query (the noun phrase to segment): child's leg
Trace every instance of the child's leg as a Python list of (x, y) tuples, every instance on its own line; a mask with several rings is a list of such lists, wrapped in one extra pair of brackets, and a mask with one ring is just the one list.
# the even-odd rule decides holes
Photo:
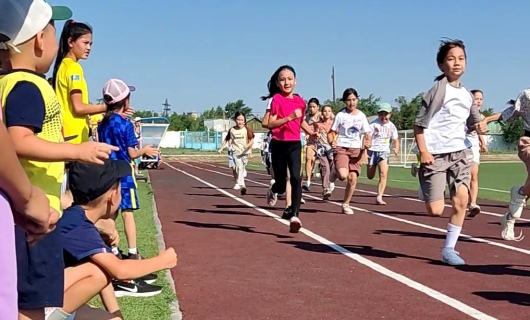
[(40, 320), (45, 318), (45, 308), (62, 307), (64, 298), (64, 269), (62, 237), (59, 229), (54, 230), (36, 244), (31, 246), (27, 243), (25, 233), (22, 229), (15, 227), (15, 236), (17, 256), (18, 308), (19, 306), (19, 319), (35, 319)]
[(377, 152), (373, 152), (368, 150), (367, 154), (368, 156), (367, 173), (367, 177), (370, 181), (371, 180), (375, 177), (375, 174), (377, 170), (377, 166), (379, 159), (379, 153)]
[[(472, 156), (474, 157), (472, 165), (471, 174), (470, 188), (469, 193), (470, 199), (469, 212), (468, 217), (472, 218), (481, 212), (481, 208), (476, 204), (478, 196), (479, 183), (478, 179), (479, 171), (479, 150), (473, 150), (474, 155)], [(474, 153), (478, 153), (478, 157), (476, 154)]]
[(388, 165), (387, 158), (388, 160), (388, 155), (379, 161), (379, 162), (377, 166), (378, 167), (379, 175), (378, 190), (378, 194), (376, 200), (378, 204), (384, 205), (386, 204), (383, 200), (383, 195), (386, 188), (387, 182), (387, 176), (389, 167)]
[(321, 180), (324, 191), (325, 193), (328, 188), (329, 190), (330, 181), (330, 177), (331, 171), (329, 159), (324, 155), (320, 157), (320, 162), (322, 170)]
[[(87, 303), (103, 289), (111, 283), (107, 273), (94, 263), (90, 262), (86, 262), (77, 266), (68, 268), (65, 271), (65, 287), (63, 311), (68, 313), (72, 313), (82, 306)], [(66, 285), (72, 283), (67, 288)]]
[(363, 151), (360, 149), (349, 149), (346, 153), (348, 160), (348, 174), (347, 179), (348, 179), (343, 201), (342, 208), (342, 212), (346, 214), (353, 214), (353, 210), (351, 208), (349, 204), (353, 195), (355, 190), (358, 177), (361, 172), (361, 160), (363, 156)]
[(314, 145), (306, 145), (305, 148), (306, 152), (305, 153), (306, 162), (305, 164), (306, 178), (306, 182), (303, 189), (310, 190), (310, 186), (313, 168), (315, 163), (315, 160), (316, 150)]
[(290, 181), (290, 173), (289, 169), (287, 169), (287, 173), (286, 186), (285, 192), (286, 208), (288, 208), (292, 207), (292, 189)]
[(134, 216), (133, 211), (139, 209), (139, 204), (135, 188), (122, 188), (121, 191), (122, 199), (120, 204), (120, 208), (124, 225), (124, 229), (128, 245), (129, 258), (136, 259), (140, 258), (137, 248), (137, 244), (136, 225)]
[(287, 163), (285, 155), (284, 144), (283, 142), (275, 140), (271, 140), (271, 152), (275, 155), (272, 159), (272, 166), (274, 173), (275, 178), (275, 182), (269, 189), (266, 196), (267, 202), (269, 206), (275, 206), (277, 199), (277, 195), (285, 192), (287, 175)]
[(301, 146), (299, 142), (289, 143), (287, 150), (287, 161), (288, 169), (290, 173), (290, 179), (289, 179), (292, 190), (291, 193), (291, 200), (292, 216), (290, 220), (290, 232), (294, 233), (298, 232), (302, 225), (298, 217), (299, 217), (301, 203), (302, 193), (302, 182), (301, 175), (302, 171), (301, 160)]

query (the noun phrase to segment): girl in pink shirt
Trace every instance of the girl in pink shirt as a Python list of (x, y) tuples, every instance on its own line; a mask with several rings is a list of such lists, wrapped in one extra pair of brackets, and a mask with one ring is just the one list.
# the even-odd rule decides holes
[(287, 171), (289, 168), (292, 190), (291, 197), (292, 209), (288, 214), (284, 214), (282, 218), (290, 220), (290, 232), (297, 233), (302, 226), (299, 215), (302, 194), (301, 183), (301, 128), (307, 133), (312, 135), (312, 131), (304, 120), (306, 103), (299, 95), (293, 93), (296, 85), (296, 72), (291, 66), (285, 65), (276, 70), (268, 83), (269, 94), (261, 98), (266, 99), (273, 98), (269, 114), (268, 125), (272, 133), (270, 147), (272, 155), (272, 166), (275, 178), (275, 182), (269, 189), (267, 193), (267, 201), (270, 206), (275, 206), (277, 199), (277, 195), (284, 193), (286, 188)]

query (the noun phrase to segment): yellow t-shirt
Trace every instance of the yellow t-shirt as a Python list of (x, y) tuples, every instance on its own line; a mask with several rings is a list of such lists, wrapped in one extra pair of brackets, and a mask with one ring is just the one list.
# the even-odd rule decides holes
[[(89, 127), (86, 115), (81, 117), (74, 115), (73, 106), (70, 93), (75, 90), (81, 91), (83, 103), (88, 104), (89, 100), (88, 95), (88, 87), (84, 77), (83, 69), (79, 63), (74, 61), (70, 58), (64, 58), (59, 66), (56, 77), (55, 89), (57, 97), (61, 103), (62, 111), (64, 135), (68, 142), (78, 144), (89, 141)], [(72, 136), (78, 136), (73, 139), (67, 139)]]
[[(57, 143), (63, 143), (61, 107), (54, 91), (43, 75), (29, 71), (19, 70), (4, 73), (0, 73), (0, 99), (3, 115), (3, 120), (7, 126), (24, 125), (33, 125), (40, 128), (40, 132), (37, 131), (36, 136), (44, 140)], [(64, 162), (45, 162), (20, 159), (21, 164), (29, 178), (32, 184), (44, 190), (50, 202), (51, 207), (61, 214), (62, 210), (60, 202), (62, 180), (65, 169)]]

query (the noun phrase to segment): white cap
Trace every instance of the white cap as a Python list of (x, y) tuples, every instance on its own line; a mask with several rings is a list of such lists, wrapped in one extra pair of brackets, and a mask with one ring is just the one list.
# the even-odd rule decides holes
[(136, 122), (138, 122), (142, 120), (142, 118), (140, 117), (135, 117), (134, 120)]
[(50, 6), (45, 0), (0, 0), (0, 10), (2, 17), (0, 20), (0, 49), (6, 50), (11, 48), (17, 52), (20, 52), (17, 46), (31, 39), (39, 32), (45, 29), (48, 24), (53, 20), (66, 20), (72, 17), (72, 12), (68, 7), (60, 6)]

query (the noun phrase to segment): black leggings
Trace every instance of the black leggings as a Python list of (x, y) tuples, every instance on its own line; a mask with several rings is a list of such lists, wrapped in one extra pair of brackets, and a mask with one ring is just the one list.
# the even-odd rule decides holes
[(286, 191), (287, 173), (287, 169), (289, 169), (290, 175), (290, 182), (292, 189), (291, 199), (292, 207), (292, 212), (294, 216), (298, 216), (300, 208), (302, 195), (301, 180), (301, 141), (281, 141), (272, 139), (270, 144), (271, 150), (272, 170), (273, 168), (275, 182), (272, 187), (272, 192), (278, 194), (282, 194)]

